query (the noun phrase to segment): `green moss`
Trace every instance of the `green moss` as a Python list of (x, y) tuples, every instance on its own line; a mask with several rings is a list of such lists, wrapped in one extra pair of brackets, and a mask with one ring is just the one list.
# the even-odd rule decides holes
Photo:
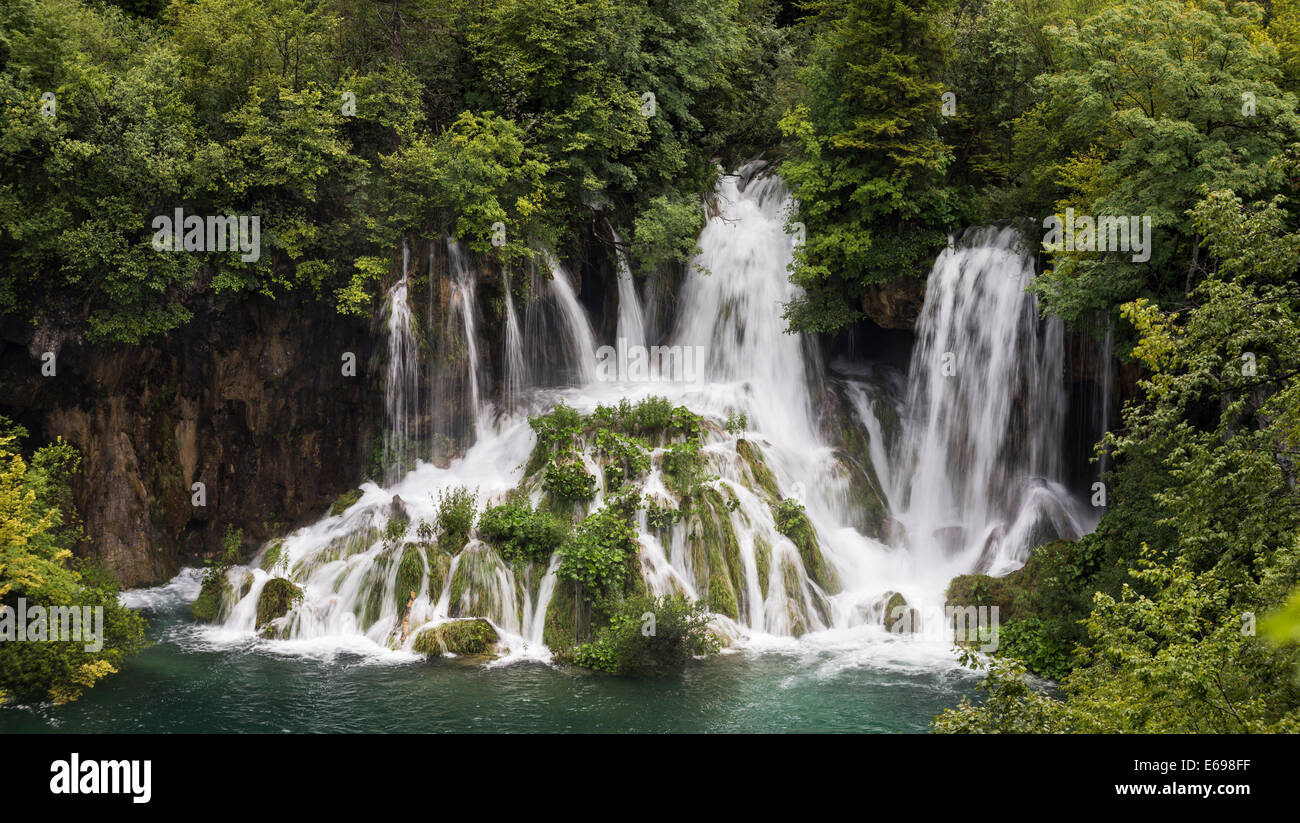
[(788, 559), (783, 557), (781, 561), (780, 570), (786, 597), (786, 610), (791, 634), (796, 637), (800, 636), (806, 633), (808, 629), (805, 616), (806, 608), (804, 593), (797, 566)]
[(476, 656), (493, 654), (500, 637), (489, 621), (481, 618), (472, 618), (447, 622), (422, 630), (414, 641), (413, 650), (418, 653), (434, 657), (449, 653), (465, 656)]
[(754, 547), (758, 581), (762, 596), (766, 599), (770, 584), (771, 556), (771, 546), (767, 540), (760, 535), (755, 537)]
[(302, 599), (302, 590), (291, 582), (283, 578), (273, 578), (264, 585), (257, 602), (256, 626), (260, 629), (270, 622), (287, 614), (292, 607)]
[(504, 571), (504, 566), (494, 552), (482, 544), (461, 552), (451, 576), (448, 609), (451, 617), (497, 617), (501, 610), (501, 605), (498, 601), (497, 574)]
[(415, 546), (406, 546), (402, 552), (398, 567), (397, 579), (393, 593), (394, 602), (399, 612), (403, 610), (413, 594), (419, 594), (425, 574), (424, 562), (421, 550)]
[(755, 446), (743, 438), (736, 441), (736, 453), (742, 460), (745, 467), (748, 471), (750, 486), (756, 491), (762, 491), (770, 498), (769, 502), (779, 501), (781, 496), (775, 476), (767, 466), (765, 461)]
[(792, 541), (798, 550), (806, 572), (811, 580), (828, 593), (833, 593), (839, 589), (838, 580), (824, 560), (816, 534), (801, 504), (796, 500), (788, 498), (772, 508), (777, 530)]
[(589, 636), (589, 628), (585, 619), (587, 612), (584, 608), (577, 591), (578, 586), (574, 581), (561, 577), (556, 582), (545, 616), (543, 631), (543, 641), (557, 656), (563, 659), (566, 651), (571, 649)]
[(338, 496), (331, 506), (329, 513), (332, 517), (342, 514), (360, 499), (363, 493), (362, 489), (352, 489)]
[(432, 546), (427, 546), (426, 550), (429, 563), (428, 574), (428, 590), (430, 598), (436, 601), (446, 584), (453, 560), (451, 555)]
[(234, 600), (232, 588), (224, 572), (207, 575), (204, 580), (198, 597), (191, 605), (191, 612), (196, 619), (207, 622), (213, 622), (222, 616), (225, 602)]

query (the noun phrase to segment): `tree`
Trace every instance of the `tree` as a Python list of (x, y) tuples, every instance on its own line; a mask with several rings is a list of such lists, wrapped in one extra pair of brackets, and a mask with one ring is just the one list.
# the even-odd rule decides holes
[(953, 156), (937, 130), (944, 89), (940, 78), (950, 54), (950, 37), (938, 19), (944, 4), (927, 0), (821, 0), (811, 5), (816, 34), (800, 78), (807, 94), (783, 118), (780, 126), (791, 142), (791, 152), (780, 168), (799, 203), (798, 218), (806, 227), (806, 243), (797, 251), (792, 278), (806, 293), (786, 306), (785, 316), (792, 330), (830, 332), (854, 321), (860, 314), (854, 303), (866, 285), (899, 276), (923, 274), (958, 219), (956, 198), (943, 179)]

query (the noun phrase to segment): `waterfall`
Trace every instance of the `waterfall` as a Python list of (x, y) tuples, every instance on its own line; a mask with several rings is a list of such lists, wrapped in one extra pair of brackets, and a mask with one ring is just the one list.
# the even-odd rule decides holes
[(515, 409), (519, 404), (525, 383), (526, 366), (523, 348), (523, 339), (515, 307), (510, 274), (507, 271), (504, 275), (504, 299), (506, 315), (504, 371), (504, 390), (503, 405), (507, 413)]
[(568, 345), (568, 365), (576, 376), (580, 386), (590, 385), (595, 378), (596, 348), (594, 333), (585, 311), (578, 299), (566, 271), (552, 254), (547, 254), (546, 258), (551, 274), (550, 286), (552, 295), (558, 306), (565, 338)]
[(1076, 537), (1083, 531), (1083, 515), (1060, 480), (1065, 397), (1061, 366), (1064, 359), (1061, 322), (1054, 317), (1039, 321), (1036, 299), (1025, 290), (1033, 273), (1032, 259), (1016, 249), (1019, 237), (1014, 231), (985, 229), (942, 251), (930, 275), (909, 371), (903, 433), (891, 497), (903, 505), (895, 514), (905, 532), (905, 544), (915, 556), (948, 568), (1006, 572), (1023, 561), (1031, 545), (1044, 535)]
[(618, 283), (618, 314), (616, 330), (616, 342), (623, 341), (629, 346), (645, 347), (645, 322), (632, 273), (622, 246), (622, 239), (611, 226), (610, 230), (614, 241), (617, 266), (616, 276)]
[[(456, 617), (479, 616), (494, 623), (510, 658), (547, 656), (542, 633), (557, 584), (558, 553), (547, 563), (510, 564), (472, 534), (461, 547), (433, 542), (440, 497), (462, 488), (473, 495), (478, 512), (521, 492), (537, 505), (542, 489), (521, 484), (535, 439), (526, 416), (562, 400), (582, 413), (659, 394), (705, 419), (700, 448), (709, 476), (687, 509), (668, 487), (666, 446), (654, 447), (640, 491), (680, 517), (652, 528), (645, 510), (638, 512), (639, 569), (652, 594), (683, 593), (709, 603), (716, 632), (737, 643), (788, 643), (805, 634), (842, 639), (856, 649), (890, 641), (881, 616), (898, 594), (915, 608), (940, 607), (950, 578), (977, 569), (1001, 574), (1017, 566), (1031, 547), (1053, 537), (1074, 537), (1091, 527), (1090, 516), (1061, 484), (1061, 444), (1064, 421), (1062, 330), (1058, 320), (1042, 320), (1025, 288), (1033, 270), (1011, 231), (976, 231), (944, 251), (933, 265), (908, 373), (824, 366), (814, 340), (786, 332), (781, 307), (800, 293), (788, 278), (793, 249), (785, 226), (795, 205), (782, 181), (757, 162), (718, 180), (714, 212), (699, 235), (699, 253), (684, 278), (665, 352), (703, 351), (704, 380), (606, 382), (597, 379), (595, 334), (569, 274), (552, 253), (540, 253), (545, 271), (532, 270), (522, 324), (506, 278), (502, 335), (504, 402), (495, 420), (487, 416), (488, 368), (481, 362), (476, 321), (474, 267), (451, 241), (443, 338), (456, 355), (448, 360), (468, 390), (460, 415), (472, 423), (466, 448), (444, 465), (420, 462), (412, 471), (364, 485), (357, 502), (264, 548), (221, 630), (245, 637), (257, 629), (288, 642), (409, 651), (421, 629)], [(414, 340), (403, 280), (389, 292), (389, 421), (396, 432), (414, 416)], [(304, 591), (301, 604), (267, 628), (254, 626), (256, 596), (268, 575), (286, 576)], [(619, 336), (644, 344), (646, 327), (626, 262), (619, 256)], [(812, 539), (797, 538), (778, 527), (780, 512), (805, 510)], [(593, 512), (610, 491), (587, 443), (580, 457), (597, 482)], [(951, 659), (945, 646), (933, 658)]]
[(385, 397), (386, 425), (383, 444), (384, 479), (387, 484), (393, 482), (410, 467), (414, 436), (413, 423), (419, 412), (419, 355), (413, 328), (413, 321), (408, 292), (409, 247), (403, 242), (401, 277), (389, 290), (386, 302), (388, 351), (385, 379)]
[(458, 243), (449, 237), (448, 246), (452, 280), (455, 291), (452, 304), (454, 312), (460, 319), (467, 371), (468, 399), (469, 405), (467, 416), (471, 424), (471, 439), (476, 439), (480, 433), (485, 413), (482, 396), (481, 378), (475, 315), (475, 274)]

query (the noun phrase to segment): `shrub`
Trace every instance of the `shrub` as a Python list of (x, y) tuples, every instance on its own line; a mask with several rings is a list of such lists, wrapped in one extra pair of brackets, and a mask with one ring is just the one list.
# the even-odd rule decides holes
[(451, 490), (439, 493), (436, 502), (438, 514), (436, 530), (439, 547), (453, 554), (458, 552), (467, 542), (474, 521), (476, 493), (472, 493), (463, 487), (458, 487)]
[(596, 480), (585, 468), (576, 455), (572, 455), (567, 460), (551, 462), (547, 467), (543, 482), (543, 489), (558, 499), (571, 502), (588, 501), (595, 497)]
[(560, 549), (562, 560), (558, 570), (558, 575), (572, 580), (585, 587), (589, 600), (601, 600), (610, 595), (620, 593), (626, 580), (629, 558), (635, 558), (638, 550), (637, 532), (626, 512), (611, 503), (584, 519)]
[(488, 508), (480, 517), (478, 528), (480, 536), (497, 550), (507, 560), (533, 560), (546, 561), (562, 542), (568, 531), (564, 523), (547, 512), (533, 510), (527, 503), (509, 503)]
[(623, 601), (592, 642), (578, 646), (574, 651), (574, 662), (581, 666), (631, 676), (662, 676), (681, 671), (694, 656), (713, 654), (718, 650), (717, 640), (707, 628), (708, 614), (703, 604), (680, 595), (652, 597), (634, 597)]

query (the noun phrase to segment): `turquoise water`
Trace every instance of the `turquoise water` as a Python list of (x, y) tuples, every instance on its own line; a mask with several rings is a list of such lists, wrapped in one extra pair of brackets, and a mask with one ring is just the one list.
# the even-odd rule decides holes
[(285, 654), (283, 644), (248, 641), (213, 643), (188, 618), (184, 602), (169, 602), (146, 611), (154, 644), (73, 704), (61, 708), (20, 706), (0, 710), (0, 732), (223, 732), (923, 732), (934, 715), (973, 691), (974, 676), (947, 663), (936, 649), (919, 656), (915, 649), (804, 643), (777, 650), (732, 653), (694, 664), (680, 677), (655, 681), (613, 678), (531, 662), (492, 667), (451, 660), (405, 662), (336, 650), (326, 655)]

